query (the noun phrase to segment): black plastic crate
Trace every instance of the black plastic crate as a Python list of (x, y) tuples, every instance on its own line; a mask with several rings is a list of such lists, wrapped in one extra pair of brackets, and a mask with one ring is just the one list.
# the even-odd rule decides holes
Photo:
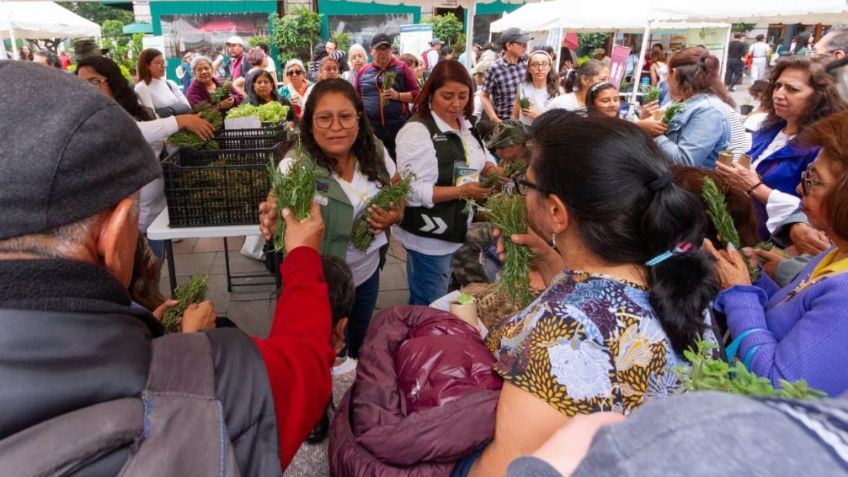
[(266, 165), (272, 157), (275, 164), (279, 164), (285, 150), (278, 145), (274, 148), (201, 151), (181, 148), (162, 162), (165, 190), (171, 227), (184, 227), (259, 224), (258, 206), (266, 197), (271, 188)]
[(279, 143), (284, 143), (288, 141), (288, 131), (283, 124), (277, 126), (252, 129), (235, 129), (218, 131), (213, 139), (218, 143), (219, 149), (225, 149), (229, 150), (236, 149), (240, 150), (247, 149), (256, 149), (273, 147)]

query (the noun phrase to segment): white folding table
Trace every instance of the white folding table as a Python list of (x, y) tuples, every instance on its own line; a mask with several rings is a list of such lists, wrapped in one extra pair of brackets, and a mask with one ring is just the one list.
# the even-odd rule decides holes
[[(245, 225), (213, 226), (171, 227), (167, 206), (156, 218), (147, 230), (147, 237), (152, 240), (164, 240), (166, 257), (169, 274), (169, 283), (172, 294), (177, 285), (175, 266), (172, 245), (172, 240), (177, 239), (224, 237), (224, 251), (227, 281), (227, 291), (231, 292), (233, 286), (267, 285), (272, 283), (257, 283), (237, 284), (233, 283), (233, 279), (264, 277), (264, 274), (242, 274), (235, 276), (231, 275), (228, 251), (227, 238), (251, 235), (260, 235), (259, 224)], [(277, 263), (275, 263), (274, 284), (279, 288), (281, 283)]]

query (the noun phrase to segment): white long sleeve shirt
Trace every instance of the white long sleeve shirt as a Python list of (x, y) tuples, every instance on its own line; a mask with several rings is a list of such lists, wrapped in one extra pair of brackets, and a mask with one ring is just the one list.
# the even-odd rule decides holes
[(134, 89), (143, 105), (151, 109), (163, 108), (174, 104), (179, 101), (187, 106), (191, 106), (188, 101), (178, 86), (171, 81), (167, 81), (163, 79), (152, 79), (149, 85), (142, 81), (136, 84)]
[[(164, 191), (164, 181), (160, 176), (141, 188), (139, 202), (139, 230), (145, 232), (150, 225), (166, 206), (166, 201)], [(174, 116), (171, 117), (136, 123), (156, 156), (159, 157), (168, 137), (180, 129)]]
[[(397, 170), (403, 175), (407, 168), (416, 175), (406, 206), (432, 208), (435, 204), (433, 200), (433, 193), (439, 174), (435, 147), (427, 127), (423, 123), (409, 122), (398, 132), (396, 143)], [(494, 160), (487, 150), (481, 146), (471, 133), (471, 123), (464, 119), (460, 130), (449, 125), (435, 114), (432, 114), (436, 124), (441, 132), (458, 134), (465, 144), (468, 158), (468, 166), (482, 171), (490, 161), (494, 165)], [(433, 238), (421, 237), (396, 226), (391, 231), (405, 248), (428, 255), (445, 255), (453, 253), (460, 248), (461, 244)], [(469, 224), (473, 218), (469, 215)]]

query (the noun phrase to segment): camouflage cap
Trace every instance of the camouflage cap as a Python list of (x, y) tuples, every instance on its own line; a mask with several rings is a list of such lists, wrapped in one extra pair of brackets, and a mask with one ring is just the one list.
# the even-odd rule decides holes
[(525, 124), (518, 120), (512, 119), (507, 119), (496, 125), (492, 133), (487, 142), (486, 146), (490, 149), (499, 149), (526, 142), (529, 136), (527, 128)]

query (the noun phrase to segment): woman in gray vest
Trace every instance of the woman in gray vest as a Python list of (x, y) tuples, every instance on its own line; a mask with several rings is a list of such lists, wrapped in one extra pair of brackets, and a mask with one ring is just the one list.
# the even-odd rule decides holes
[(399, 170), (410, 169), (416, 176), (407, 204), (401, 226), (395, 228), (396, 238), (407, 250), (407, 271), (410, 293), (409, 304), (427, 305), (447, 292), (450, 280), (452, 257), (465, 240), (467, 228), (473, 215), (463, 212), (466, 199), (481, 200), (492, 193), (493, 188), (484, 188), (479, 179), (495, 171), (501, 173), (471, 124), (473, 87), (471, 79), (463, 65), (455, 60), (446, 60), (438, 63), (416, 100), (416, 113), (400, 131), (397, 137), (397, 165)]

